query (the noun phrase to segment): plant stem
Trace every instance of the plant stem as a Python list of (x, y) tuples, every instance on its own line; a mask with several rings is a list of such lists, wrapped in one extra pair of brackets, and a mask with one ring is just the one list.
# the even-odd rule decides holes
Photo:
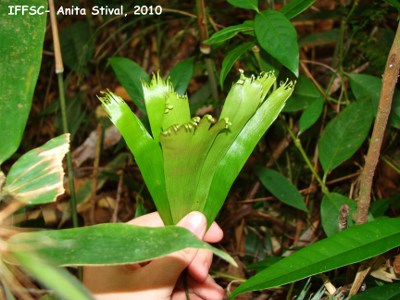
[[(53, 41), (55, 57), (55, 73), (57, 74), (59, 91), (61, 110), (63, 129), (64, 133), (69, 132), (68, 127), (66, 108), (65, 95), (64, 82), (63, 78), (64, 68), (61, 54), (59, 37), (55, 12), (54, 4), (54, 0), (49, 0), (49, 5), (51, 22)], [(74, 181), (74, 177), (72, 163), (71, 153), (70, 151), (66, 154), (67, 158), (67, 167), (68, 177), (70, 189), (70, 194), (71, 200), (70, 202), (72, 215), (73, 227), (79, 227), (75, 192)]]
[(364, 168), (363, 169), (360, 178), (360, 188), (357, 200), (357, 214), (356, 223), (361, 224), (367, 221), (371, 197), (372, 184), (375, 171), (379, 158), (384, 135), (391, 108), (393, 96), (399, 73), (400, 67), (400, 24), (399, 22), (395, 37), (390, 51), (388, 57), (383, 77), (382, 87), (378, 109), (367, 155)]
[(299, 151), (304, 160), (312, 173), (313, 174), (320, 185), (323, 193), (328, 195), (329, 191), (323, 180), (320, 177), (306, 154), (299, 138), (295, 136), (292, 130), (288, 125), (287, 128), (289, 134), (293, 140), (295, 146)]
[(200, 45), (200, 51), (205, 55), (204, 62), (205, 60), (206, 69), (208, 74), (211, 90), (211, 94), (214, 101), (218, 101), (219, 97), (218, 88), (218, 82), (217, 77), (215, 71), (214, 62), (210, 56), (211, 48), (210, 46), (203, 43), (204, 40), (208, 39), (207, 19), (206, 16), (204, 0), (196, 0), (197, 18), (199, 30), (201, 44)]

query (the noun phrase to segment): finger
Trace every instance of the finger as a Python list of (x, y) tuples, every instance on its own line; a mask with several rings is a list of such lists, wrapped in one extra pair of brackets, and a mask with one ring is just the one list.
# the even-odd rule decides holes
[(133, 225), (147, 227), (160, 227), (164, 226), (164, 224), (158, 212), (152, 212), (154, 213), (147, 214), (131, 220), (128, 222), (126, 223)]
[(204, 282), (200, 283), (192, 278), (188, 277), (188, 286), (191, 293), (197, 295), (200, 299), (217, 300), (222, 300), (224, 296), (224, 289), (215, 282), (213, 278), (212, 278), (209, 274)]
[[(216, 283), (212, 277), (208, 275), (207, 279), (202, 283), (198, 282), (189, 276), (187, 280), (188, 291), (190, 300), (198, 299), (205, 300), (222, 300), (224, 297), (224, 289)], [(172, 300), (186, 300), (185, 288), (180, 287), (173, 291)]]
[(213, 255), (211, 251), (203, 249), (199, 249), (196, 255), (190, 264), (189, 263), (188, 270), (189, 274), (193, 279), (198, 281), (199, 282), (204, 282), (207, 278), (212, 261)]
[[(159, 259), (154, 260), (144, 267), (149, 273), (154, 275), (152, 280), (161, 286), (175, 286), (177, 280), (182, 272), (190, 263), (196, 255), (197, 249), (188, 248), (171, 254)], [(206, 230), (207, 223), (204, 215), (198, 212), (191, 212), (180, 221), (177, 225), (192, 231), (198, 238), (202, 239)], [(168, 273), (160, 272), (160, 270), (168, 270)]]
[(205, 235), (203, 240), (210, 243), (215, 243), (220, 241), (223, 237), (223, 232), (222, 230), (216, 222), (213, 222), (208, 230)]

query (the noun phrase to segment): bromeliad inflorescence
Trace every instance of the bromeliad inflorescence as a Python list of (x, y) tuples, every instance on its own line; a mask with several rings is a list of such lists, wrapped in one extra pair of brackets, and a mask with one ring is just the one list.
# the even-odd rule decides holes
[(138, 118), (121, 98), (108, 91), (99, 97), (113, 122), (122, 134), (134, 156), (157, 208), (165, 224), (175, 224), (190, 211), (197, 210), (205, 213), (209, 224), (215, 219), (234, 181), (259, 140), (281, 111), (286, 101), (293, 91), (293, 82), (283, 83), (266, 98), (269, 91), (276, 80), (274, 73), (266, 73), (256, 77), (246, 77), (243, 73), (230, 90), (218, 121), (210, 115), (191, 117), (188, 98), (175, 93), (170, 83), (161, 79), (159, 75), (155, 75), (149, 84), (143, 84), (144, 99), (151, 130), (151, 135)]

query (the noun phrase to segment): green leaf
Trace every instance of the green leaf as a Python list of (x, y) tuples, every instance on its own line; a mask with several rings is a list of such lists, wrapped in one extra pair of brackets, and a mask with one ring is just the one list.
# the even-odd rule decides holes
[(64, 64), (72, 70), (81, 73), (85, 69), (87, 64), (91, 59), (94, 47), (94, 40), (92, 37), (91, 29), (89, 23), (85, 21), (78, 21), (73, 23), (64, 29), (60, 33), (60, 45)]
[(13, 252), (13, 255), (19, 264), (20, 263), (23, 269), (30, 273), (33, 277), (42, 283), (47, 288), (54, 290), (55, 294), (62, 299), (71, 300), (88, 300), (93, 299), (90, 294), (75, 277), (70, 274), (64, 269), (59, 268), (52, 265), (48, 262), (44, 260), (33, 252), (29, 252), (23, 249)]
[(320, 99), (318, 99), (310, 104), (303, 112), (300, 118), (299, 123), (299, 134), (303, 133), (305, 131), (313, 125), (315, 124), (315, 123), (320, 117), (322, 113), (324, 106), (324, 101)]
[(185, 94), (186, 91), (193, 74), (194, 66), (194, 58), (189, 58), (185, 60), (184, 60), (176, 65), (177, 66), (174, 66), (170, 72), (169, 77), (175, 92), (181, 95)]
[[(16, 151), (20, 143), (28, 117), (31, 106), (33, 94), (41, 65), (43, 43), (45, 32), (47, 14), (39, 15), (20, 14), (16, 15), (8, 15), (8, 5), (15, 5), (14, 1), (5, 0), (0, 2), (0, 51), (1, 55), (0, 64), (0, 143), (0, 165)], [(36, 7), (43, 6), (47, 9), (47, 1), (41, 0), (31, 0), (28, 4)]]
[(144, 96), (142, 86), (142, 81), (147, 82), (149, 81), (149, 77), (143, 68), (133, 61), (129, 59), (120, 57), (113, 57), (109, 58), (109, 62), (122, 86), (125, 88), (128, 94), (137, 107), (143, 112), (145, 112), (145, 107), (143, 102)]
[(203, 43), (208, 44), (215, 44), (224, 42), (232, 38), (241, 32), (245, 32), (254, 31), (254, 21), (250, 20), (248, 20), (243, 23), (238, 25), (237, 25), (226, 27), (219, 31), (214, 33), (210, 38), (204, 41), (203, 42)]
[(328, 238), (312, 244), (285, 258), (260, 272), (235, 289), (230, 296), (230, 298), (242, 293), (276, 287), (314, 275), (368, 259), (392, 249), (400, 245), (400, 218), (382, 218), (366, 224), (351, 227)]
[(223, 85), (226, 77), (230, 70), (234, 64), (243, 54), (254, 46), (254, 43), (250, 42), (248, 42), (240, 45), (228, 52), (224, 59), (222, 63), (221, 71), (219, 80), (220, 82), (221, 88), (223, 88)]
[[(292, 93), (294, 88), (293, 83), (283, 84), (270, 95), (261, 105), (235, 138), (226, 153), (219, 160), (213, 177), (208, 195), (208, 200), (204, 208), (203, 212), (207, 217), (209, 224), (214, 220), (222, 206), (234, 181), (261, 138), (277, 117), (284, 106), (286, 101)], [(207, 176), (207, 168), (205, 168), (204, 176)]]
[(350, 300), (395, 300), (400, 298), (400, 283), (395, 283), (391, 284), (387, 284), (380, 286), (375, 287), (368, 289), (367, 290), (356, 295), (351, 296)]
[(56, 197), (64, 193), (63, 181), (64, 173), (62, 162), (63, 158), (69, 149), (69, 134), (65, 134), (52, 139), (42, 146), (34, 149), (21, 156), (11, 168), (7, 176), (6, 183), (2, 193), (7, 194), (19, 201), (29, 204), (41, 204), (55, 201)]
[(286, 16), (286, 18), (291, 19), (304, 11), (310, 7), (316, 0), (291, 0), (289, 3), (280, 9), (280, 12)]
[(325, 173), (329, 172), (351, 157), (359, 148), (362, 145), (368, 134), (373, 118), (368, 99), (364, 99), (352, 103), (347, 107), (338, 115), (328, 123), (318, 143), (319, 158)]
[(245, 9), (251, 9), (256, 11), (256, 12), (260, 11), (258, 9), (258, 0), (227, 0), (228, 2), (229, 3), (234, 6), (237, 7)]
[(170, 208), (168, 202), (166, 191), (163, 164), (163, 155), (159, 143), (153, 139), (139, 119), (131, 110), (127, 104), (119, 97), (109, 91), (99, 98), (109, 115), (111, 120), (118, 129), (124, 138), (136, 161), (141, 171), (144, 180), (156, 206), (165, 224), (168, 225), (172, 224), (172, 220)]
[(303, 198), (297, 189), (286, 177), (272, 169), (262, 167), (257, 169), (257, 175), (264, 186), (266, 188), (277, 198), (284, 203), (295, 208), (302, 210), (306, 212), (308, 211)]
[(255, 20), (255, 31), (256, 37), (261, 47), (283, 65), (295, 74), (295, 76), (298, 76), (299, 55), (299, 49), (297, 41), (297, 34), (295, 29), (288, 19), (280, 12), (272, 10), (266, 10), (256, 15)]
[(43, 231), (24, 233), (14, 235), (10, 240), (12, 249), (22, 248), (26, 250), (28, 244), (33, 249), (42, 256), (60, 265), (76, 266), (89, 265), (112, 265), (133, 263), (137, 263), (155, 259), (186, 248), (197, 248), (206, 249), (211, 251), (231, 264), (236, 265), (235, 261), (226, 253), (198, 239), (193, 233), (186, 229), (178, 226), (154, 227), (143, 227), (122, 223), (115, 223), (111, 224), (101, 224), (93, 226), (60, 230)]
[(290, 97), (285, 106), (283, 112), (293, 112), (305, 109), (309, 106), (316, 101), (324, 101), (323, 97), (310, 79), (304, 76), (299, 76), (296, 85), (295, 89), (292, 96)]
[(348, 205), (350, 209), (350, 212), (348, 220), (348, 225), (350, 226), (353, 224), (351, 216), (356, 212), (356, 202), (340, 194), (336, 193), (331, 193), (324, 195), (321, 204), (321, 221), (324, 231), (328, 237), (339, 231), (338, 220), (340, 212), (340, 207), (343, 205)]
[[(378, 77), (373, 76), (364, 74), (348, 74), (351, 89), (354, 95), (358, 100), (363, 98), (370, 97), (372, 101), (373, 111), (374, 115), (376, 115), (379, 103), (382, 86), (382, 79)], [(396, 88), (393, 97), (391, 111), (389, 118), (389, 124), (393, 126), (400, 127), (400, 92)]]

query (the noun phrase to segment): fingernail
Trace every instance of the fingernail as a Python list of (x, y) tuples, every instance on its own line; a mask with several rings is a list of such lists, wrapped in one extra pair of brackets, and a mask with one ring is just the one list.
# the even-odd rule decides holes
[(179, 223), (181, 223), (179, 225), (191, 231), (197, 236), (201, 239), (205, 233), (206, 227), (206, 221), (205, 217), (202, 213), (195, 211), (194, 211), (185, 216)]

